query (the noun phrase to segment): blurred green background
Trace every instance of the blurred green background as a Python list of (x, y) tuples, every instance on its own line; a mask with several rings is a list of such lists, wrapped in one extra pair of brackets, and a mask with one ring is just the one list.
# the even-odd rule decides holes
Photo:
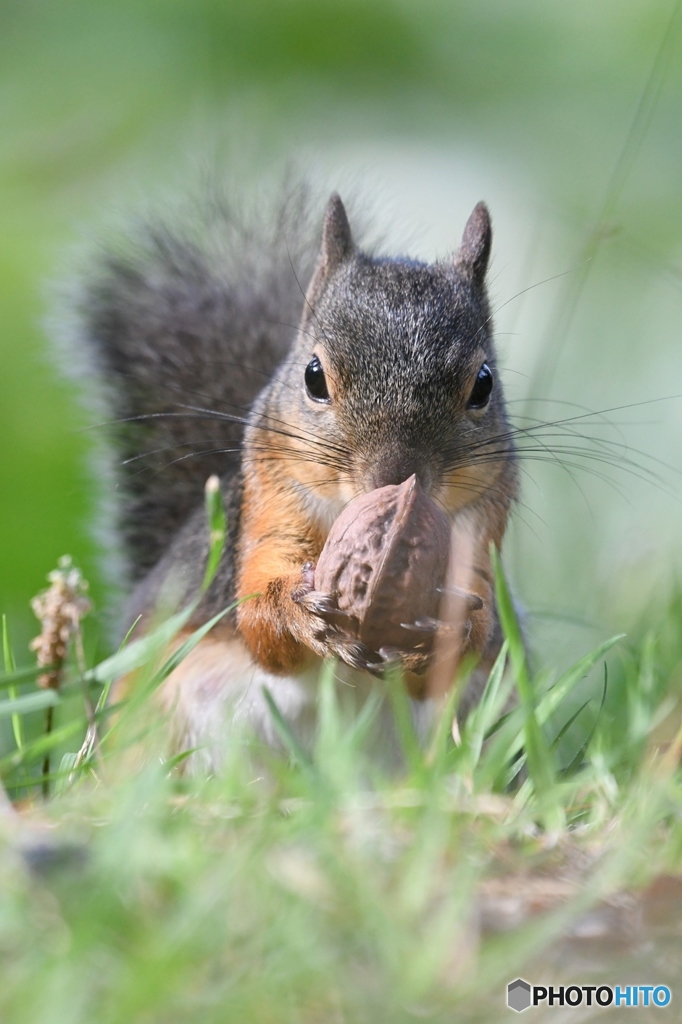
[(470, 207), (481, 198), (491, 206), (496, 231), (491, 287), (512, 415), (554, 420), (592, 410), (619, 410), (577, 421), (569, 428), (599, 439), (590, 459), (563, 452), (564, 469), (545, 463), (543, 447), (590, 444), (557, 428), (524, 463), (524, 492), (506, 556), (521, 598), (533, 613), (539, 652), (591, 646), (606, 633), (628, 628), (661, 605), (675, 580), (681, 544), (682, 397), (681, 311), (682, 307), (682, 36), (678, 5), (665, 0), (574, 0), (568, 5), (535, 0), (255, 0), (241, 4), (211, 0), (3, 0), (0, 11), (0, 607), (8, 612), (18, 657), (35, 629), (27, 605), (60, 555), (68, 551), (90, 576), (98, 605), (105, 603), (95, 544), (89, 534), (97, 490), (87, 462), (91, 441), (71, 386), (61, 381), (45, 335), (50, 282), (65, 276), (73, 247), (132, 209), (164, 199), (210, 168), (242, 184), (276, 177), (289, 158), (332, 188), (363, 188), (390, 249), (428, 258), (455, 248)]

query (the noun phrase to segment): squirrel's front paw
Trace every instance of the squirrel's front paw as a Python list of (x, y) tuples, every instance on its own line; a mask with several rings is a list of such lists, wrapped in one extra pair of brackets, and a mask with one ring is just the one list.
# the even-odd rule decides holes
[(315, 590), (314, 585), (315, 566), (311, 561), (302, 566), (300, 578), (291, 593), (291, 598), (307, 615), (305, 643), (322, 656), (336, 656), (351, 667), (379, 674), (384, 666), (383, 658), (358, 639), (359, 622), (357, 617), (341, 609), (333, 595)]
[(457, 588), (458, 613), (452, 622), (430, 617), (420, 618), (413, 622), (401, 623), (402, 636), (399, 645), (388, 645), (380, 647), (379, 652), (385, 664), (390, 665), (399, 664), (404, 671), (418, 675), (422, 675), (430, 668), (436, 635), (451, 637), (464, 651), (474, 648), (479, 639), (478, 634), (481, 628), (481, 617), (486, 620), (484, 602), (480, 596), (474, 593), (462, 591)]
[(323, 656), (336, 656), (352, 667), (380, 675), (390, 666), (398, 665), (405, 671), (419, 676), (425, 674), (431, 665), (436, 635), (450, 635), (463, 650), (483, 650), (482, 636), (488, 633), (488, 617), (483, 599), (478, 594), (456, 590), (456, 614), (452, 622), (424, 616), (412, 622), (400, 623), (398, 638), (395, 627), (391, 627), (392, 642), (383, 645), (378, 641), (374, 647), (362, 641), (362, 626), (357, 616), (340, 608), (335, 595), (316, 590), (314, 585), (315, 565), (310, 562), (305, 564), (291, 593), (292, 599), (304, 613), (301, 638), (312, 650)]

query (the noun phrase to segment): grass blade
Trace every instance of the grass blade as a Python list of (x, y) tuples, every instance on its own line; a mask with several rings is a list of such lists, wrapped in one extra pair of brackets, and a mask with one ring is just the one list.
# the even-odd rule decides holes
[[(517, 708), (509, 714), (497, 733), (486, 757), (485, 776), (487, 784), (492, 784), (492, 780), (498, 777), (505, 765), (513, 761), (511, 774), (507, 773), (502, 784), (505, 788), (511, 783), (521, 767), (523, 759), (515, 760), (524, 747), (523, 708)], [(539, 724), (543, 727), (578, 682), (584, 678), (599, 660), (622, 638), (622, 633), (607, 640), (568, 669), (561, 678), (542, 694), (537, 703), (536, 717)]]
[(49, 735), (44, 734), (31, 742), (27, 742), (21, 751), (16, 751), (0, 760), (0, 775), (8, 770), (24, 765), (28, 765), (42, 758), (46, 752), (51, 751), (63, 742), (83, 730), (83, 718), (78, 718), (71, 721), (58, 729), (53, 730)]
[(508, 700), (513, 683), (513, 676), (509, 674), (506, 687), (502, 686), (510, 644), (505, 640), (497, 657), (489, 676), (479, 705), (471, 711), (462, 731), (462, 757), (465, 763), (467, 773), (473, 774), (479, 762), (485, 737), (494, 726), (502, 709)]
[[(16, 672), (16, 665), (9, 638), (9, 633), (6, 615), (2, 615), (2, 637), (4, 668), (6, 673), (11, 674)], [(15, 741), (18, 750), (22, 749), (24, 745), (24, 737), (23, 722), (20, 714), (16, 713), (12, 713), (12, 728)], [(8, 685), (8, 695), (10, 699), (17, 699), (18, 695), (18, 689), (16, 684)]]
[(409, 698), (403, 682), (401, 670), (393, 668), (387, 672), (386, 685), (392, 708), (397, 735), (405, 762), (413, 772), (422, 772), (425, 763), (424, 753), (416, 731), (414, 720), (410, 708)]
[(563, 770), (562, 775), (568, 777), (578, 771), (581, 765), (587, 751), (594, 737), (602, 715), (605, 705), (608, 687), (608, 668), (606, 663), (604, 663), (604, 681), (600, 706), (591, 729), (576, 753), (570, 764)]
[(535, 692), (528, 672), (525, 646), (512, 598), (502, 568), (497, 549), (491, 544), (491, 556), (495, 579), (495, 589), (498, 609), (503, 630), (509, 645), (509, 654), (519, 694), (523, 723), (523, 736), (529, 773), (538, 802), (541, 816), (547, 828), (551, 831), (562, 827), (564, 820), (563, 810), (556, 797), (554, 758), (537, 716)]
[(20, 715), (57, 706), (60, 702), (59, 694), (54, 690), (48, 689), (23, 695), (10, 700), (0, 701), (0, 718), (4, 718), (10, 715)]
[(270, 711), (275, 729), (285, 748), (300, 766), (313, 776), (318, 776), (315, 767), (311, 759), (298, 740), (279, 708), (270, 690), (264, 686), (263, 694)]
[(196, 602), (172, 616), (151, 632), (126, 646), (85, 673), (85, 680), (105, 684), (147, 664), (156, 655), (158, 651), (169, 644), (190, 618), (196, 607)]
[(153, 675), (149, 685), (149, 689), (154, 689), (176, 669), (181, 663), (196, 647), (215, 625), (236, 607), (239, 602), (235, 602), (214, 616), (207, 622), (193, 632), (189, 638), (185, 641), (171, 654), (158, 671)]
[(207, 590), (215, 577), (222, 557), (227, 531), (227, 526), (219, 479), (216, 475), (212, 475), (207, 481), (205, 487), (205, 504), (209, 529), (209, 554), (202, 586), (202, 593)]

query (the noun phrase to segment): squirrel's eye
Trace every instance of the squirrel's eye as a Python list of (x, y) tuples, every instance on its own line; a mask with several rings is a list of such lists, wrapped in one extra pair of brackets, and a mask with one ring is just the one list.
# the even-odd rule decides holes
[(493, 375), (488, 365), (484, 363), (479, 371), (473, 388), (468, 401), (468, 407), (474, 409), (481, 409), (487, 405), (493, 388)]
[(317, 356), (313, 356), (306, 368), (304, 377), (306, 389), (309, 397), (315, 401), (322, 402), (328, 402), (330, 398), (328, 390), (324, 371)]

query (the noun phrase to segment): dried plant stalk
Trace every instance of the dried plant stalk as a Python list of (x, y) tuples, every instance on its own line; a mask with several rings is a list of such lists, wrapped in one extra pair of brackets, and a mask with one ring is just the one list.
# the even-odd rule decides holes
[[(59, 690), (70, 642), (75, 641), (81, 671), (84, 670), (80, 622), (91, 609), (91, 602), (87, 595), (88, 585), (80, 570), (74, 566), (70, 556), (63, 556), (58, 563), (58, 567), (47, 576), (50, 586), (31, 600), (32, 610), (41, 623), (41, 633), (30, 643), (30, 649), (36, 651), (38, 665), (47, 669), (37, 679), (37, 685), (42, 688)], [(43, 760), (43, 794), (46, 799), (49, 795), (50, 754), (48, 750)], [(46, 714), (46, 736), (52, 732), (54, 707), (48, 707)]]
[(79, 569), (73, 565), (70, 556), (63, 556), (58, 563), (58, 567), (47, 576), (51, 586), (31, 600), (32, 610), (41, 623), (41, 633), (30, 643), (30, 649), (36, 651), (38, 666), (48, 669), (36, 679), (38, 687), (55, 689), (59, 688), (70, 641), (80, 636), (80, 621), (91, 609), (91, 602), (87, 595), (88, 584)]

